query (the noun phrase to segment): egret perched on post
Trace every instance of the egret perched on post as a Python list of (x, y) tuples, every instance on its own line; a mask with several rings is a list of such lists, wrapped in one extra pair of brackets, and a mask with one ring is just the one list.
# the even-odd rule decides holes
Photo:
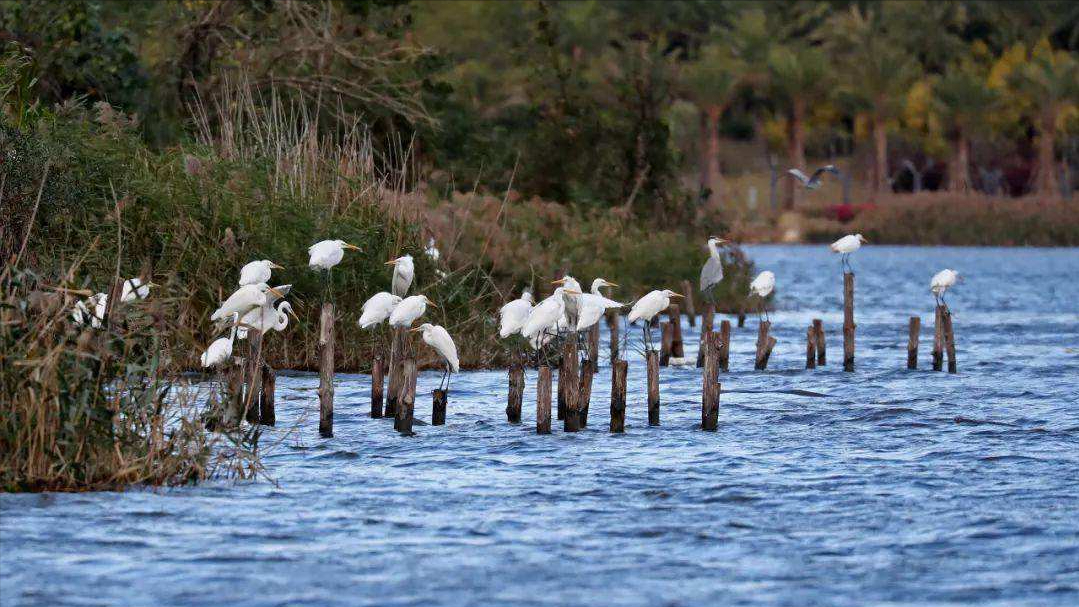
[(930, 290), (934, 295), (938, 305), (943, 304), (947, 305), (944, 297), (947, 290), (961, 280), (959, 273), (951, 269), (944, 269), (933, 276), (930, 283)]
[(830, 245), (832, 252), (840, 254), (843, 266), (849, 271), (853, 271), (849, 263), (849, 256), (860, 248), (863, 243), (869, 242), (860, 234), (847, 235), (839, 239)]
[(392, 294), (402, 298), (406, 296), (409, 288), (413, 281), (414, 275), (414, 263), (411, 255), (405, 255), (400, 257), (386, 262), (386, 265), (394, 265), (391, 286)]
[[(238, 339), (246, 339), (250, 329), (264, 334), (270, 331), (283, 331), (287, 326), (289, 321), (287, 314), (291, 314), (298, 320), (289, 302), (283, 302), (275, 308), (274, 305), (280, 297), (271, 295), (268, 290), (266, 303), (249, 311), (240, 318), (241, 326), (236, 334)], [(280, 285), (274, 287), (274, 291), (281, 294), (281, 297), (285, 296), (291, 291), (291, 285)]]
[(578, 296), (579, 304), (578, 321), (576, 327), (577, 332), (588, 330), (600, 320), (607, 309), (614, 309), (623, 308), (625, 304), (608, 298), (603, 295), (600, 289), (604, 287), (617, 287), (618, 285), (601, 278), (596, 278), (592, 284), (590, 293), (585, 293)]
[(560, 321), (565, 311), (564, 287), (557, 287), (552, 295), (542, 300), (532, 308), (526, 321), (520, 332), (526, 339), (531, 339), (538, 335), (552, 332)]
[(204, 368), (219, 366), (229, 361), (232, 355), (234, 342), (236, 337), (239, 321), (239, 314), (233, 314), (232, 318), (233, 322), (228, 338), (223, 337), (213, 341), (200, 358), (201, 363)]
[(389, 319), (389, 325), (396, 327), (410, 327), (414, 321), (424, 314), (428, 305), (437, 307), (436, 304), (423, 295), (415, 295), (403, 299), (396, 305), (390, 314)]
[(712, 289), (722, 281), (724, 277), (720, 246), (729, 242), (719, 237), (713, 236), (707, 240), (707, 246), (709, 254), (709, 258), (702, 267), (700, 275), (700, 286), (701, 292), (711, 300), (713, 299)]
[[(330, 290), (332, 283), (330, 279), (330, 270), (342, 261), (345, 249), (360, 251), (360, 247), (347, 243), (342, 239), (321, 241), (309, 247), (309, 267), (314, 270), (325, 271), (323, 288), (325, 292)], [(332, 290), (330, 294), (332, 300)]]
[(389, 292), (379, 292), (374, 295), (365, 302), (362, 307), (361, 316), (357, 322), (361, 329), (366, 329), (380, 324), (388, 319), (397, 305), (401, 303), (402, 298)]
[(760, 273), (750, 284), (750, 294), (760, 297), (760, 306), (758, 312), (759, 316), (763, 313), (766, 319), (768, 318), (767, 311), (765, 307), (765, 298), (774, 291), (776, 279), (774, 273), (766, 270)]
[(227, 318), (235, 314), (244, 315), (252, 309), (267, 305), (268, 297), (271, 295), (282, 299), (283, 293), (263, 283), (252, 285), (244, 285), (231, 294), (221, 306), (211, 315), (210, 319), (215, 321)]
[(534, 299), (532, 294), (528, 289), (523, 290), (520, 298), (511, 301), (502, 306), (499, 311), (500, 317), (500, 327), (499, 334), (500, 338), (504, 339), (521, 332), (528, 318), (533, 307)]
[(829, 164), (816, 170), (811, 176), (808, 176), (800, 170), (796, 168), (789, 169), (787, 173), (800, 182), (806, 189), (811, 190), (818, 189), (821, 185), (821, 178), (825, 171), (839, 176), (839, 170), (833, 165)]
[(654, 290), (639, 299), (633, 306), (627, 318), (627, 323), (631, 324), (639, 320), (643, 320), (643, 327), (645, 346), (647, 350), (653, 350), (651, 336), (651, 321), (655, 316), (668, 308), (672, 297), (680, 298), (684, 296), (668, 289), (663, 290)]
[(251, 261), (242, 267), (240, 273), (240, 278), (238, 282), (239, 286), (262, 283), (268, 283), (273, 269), (283, 269), (283, 267), (274, 263), (270, 259)]
[(568, 321), (568, 327), (574, 327), (578, 321), (579, 309), (579, 297), (582, 292), (582, 288), (579, 282), (572, 276), (566, 274), (563, 278), (553, 281), (552, 284), (564, 287), (563, 294), (565, 301), (565, 315)]
[(439, 389), (448, 390), (450, 373), (459, 372), (459, 361), (455, 343), (445, 328), (439, 325), (433, 325), (425, 322), (411, 332), (422, 332), (422, 340), (441, 356), (445, 363), (445, 372), (439, 385)]

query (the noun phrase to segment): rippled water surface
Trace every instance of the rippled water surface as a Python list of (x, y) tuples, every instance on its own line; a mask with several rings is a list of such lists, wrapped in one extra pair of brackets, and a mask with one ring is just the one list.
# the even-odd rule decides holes
[[(276, 483), (214, 484), (173, 490), (71, 495), (0, 495), (0, 594), (4, 605), (838, 605), (1078, 605), (1079, 585), (1079, 250), (868, 247), (857, 255), (858, 371), (841, 371), (841, 279), (837, 261), (821, 247), (749, 247), (758, 268), (775, 270), (779, 284), (773, 334), (780, 340), (766, 373), (751, 370), (756, 320), (733, 332), (731, 372), (724, 376), (719, 432), (699, 432), (700, 375), (695, 368), (662, 369), (662, 427), (647, 427), (643, 364), (631, 360), (627, 434), (608, 434), (609, 372), (605, 362), (597, 378), (589, 427), (578, 434), (534, 435), (534, 372), (527, 376), (524, 424), (511, 426), (504, 418), (505, 372), (469, 372), (455, 378), (446, 427), (419, 426), (413, 439), (397, 436), (388, 421), (369, 419), (367, 376), (338, 377), (335, 439), (317, 437), (317, 378), (305, 374), (278, 379), (278, 417), (266, 463)], [(940, 267), (958, 268), (967, 279), (950, 297), (958, 346), (959, 375), (905, 370), (907, 318), (923, 316), (922, 364), (928, 368), (933, 306), (927, 280)], [(804, 371), (805, 326), (819, 316), (829, 332), (829, 366)], [(425, 372), (420, 379), (419, 418), (430, 419), (429, 391), (439, 378)], [(824, 398), (783, 394), (791, 388), (823, 393)], [(695, 355), (697, 333), (686, 328), (687, 351)]]

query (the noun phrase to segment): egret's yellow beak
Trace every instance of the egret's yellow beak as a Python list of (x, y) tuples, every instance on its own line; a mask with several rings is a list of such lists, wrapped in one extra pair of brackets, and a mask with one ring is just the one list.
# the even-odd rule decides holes
[(556, 285), (563, 285), (566, 281), (565, 277), (551, 282), (551, 284)]
[(398, 263), (397, 259), (392, 259), (388, 261), (383, 265), (394, 265)]
[(270, 266), (272, 269), (276, 269), (281, 270), (285, 269), (284, 267), (273, 262), (270, 262)]
[(290, 307), (288, 308), (287, 309), (287, 313), (292, 315), (292, 316), (298, 323), (300, 320), (297, 314), (293, 311), (291, 307)]
[(355, 250), (360, 250), (360, 247), (348, 243), (344, 243), (342, 246), (345, 248)]
[(428, 306), (429, 305), (435, 307), (439, 307), (437, 304), (429, 299), (428, 300), (425, 296), (425, 300)]
[(581, 291), (576, 290), (572, 289), (567, 289), (563, 291), (563, 292), (567, 294), (574, 295), (578, 295), (582, 294)]
[(417, 327), (409, 330), (409, 332), (418, 332), (422, 331), (422, 329), (421, 327)]
[(279, 291), (275, 288), (269, 288), (268, 290), (267, 288), (267, 293), (271, 293), (277, 297), (280, 298), (286, 297), (283, 293)]
[(606, 286), (611, 287), (618, 287), (621, 285), (607, 281), (605, 281)]
[(684, 295), (676, 293), (671, 293), (670, 297), (673, 297), (684, 298)]

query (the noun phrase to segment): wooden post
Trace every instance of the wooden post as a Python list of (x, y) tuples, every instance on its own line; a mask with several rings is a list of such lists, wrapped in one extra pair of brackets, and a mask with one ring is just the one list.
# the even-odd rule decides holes
[(249, 331), (247, 340), (249, 345), (248, 355), (245, 364), (246, 389), (243, 403), (245, 420), (256, 425), (259, 421), (258, 395), (262, 384), (262, 366), (261, 362), (262, 333), (258, 331)]
[(706, 345), (708, 341), (708, 334), (712, 332), (714, 327), (714, 304), (708, 303), (702, 314), (702, 319), (697, 364), (698, 369), (704, 367), (704, 358), (706, 349)]
[(589, 329), (587, 338), (588, 350), (588, 361), (591, 362), (594, 367), (598, 367), (598, 353), (600, 341), (600, 333), (599, 324), (598, 322)]
[(934, 340), (932, 354), (932, 367), (934, 371), (941, 371), (943, 368), (943, 345), (944, 341), (943, 320), (943, 305), (938, 305), (935, 312), (934, 335)]
[(432, 426), (437, 426), (445, 424), (448, 399), (448, 394), (446, 390), (438, 389), (433, 390), (432, 411)]
[(562, 367), (559, 374), (559, 386), (564, 395), (565, 403), (564, 432), (577, 432), (580, 428), (579, 372), (579, 365), (576, 334), (571, 332), (564, 345)]
[(618, 360), (619, 356), (619, 315), (617, 311), (613, 310), (608, 310), (606, 314), (606, 319), (609, 332), (610, 359), (612, 362)]
[(396, 418), (397, 405), (400, 393), (401, 381), (401, 363), (405, 357), (406, 343), (408, 339), (408, 327), (391, 327), (391, 344), (388, 375), (388, 383), (385, 406), (383, 417)]
[(659, 379), (659, 358), (657, 354), (654, 350), (650, 350), (646, 353), (647, 369), (648, 413), (649, 426), (658, 426), (660, 423), (660, 402)]
[(854, 372), (855, 346), (854, 298), (854, 274), (850, 272), (844, 272), (844, 324), (843, 328), (844, 344), (844, 371), (849, 372)]
[(771, 350), (769, 343), (773, 345), (775, 340), (769, 336), (770, 326), (770, 321), (761, 321), (759, 325), (758, 334), (756, 345), (755, 370), (765, 370)]
[(537, 399), (536, 432), (539, 434), (551, 434), (551, 398), (552, 376), (550, 366), (542, 365), (538, 368), (537, 389)]
[(669, 366), (669, 361), (671, 357), (671, 353), (673, 340), (673, 325), (669, 322), (661, 322), (661, 348), (659, 360), (660, 366)]
[(334, 369), (334, 305), (326, 301), (322, 306), (320, 317), (320, 330), (318, 343), (320, 358), (319, 376), (320, 380), (318, 392), (320, 404), (319, 432), (322, 437), (328, 438), (333, 436), (333, 423), (334, 389), (333, 385)]
[(672, 327), (672, 337), (670, 355), (674, 358), (684, 358), (684, 344), (682, 336), (680, 307), (676, 304), (671, 304), (668, 309), (668, 318), (669, 322)]
[(816, 369), (816, 350), (815, 346), (816, 342), (816, 337), (814, 329), (811, 323), (807, 329), (806, 356), (806, 369)]
[(225, 428), (237, 428), (243, 419), (243, 403), (244, 377), (242, 359), (235, 357), (228, 362), (227, 372), (227, 392), (222, 423)]
[(275, 372), (266, 364), (262, 374), (262, 383), (259, 400), (259, 423), (270, 426), (274, 426), (276, 422), (275, 409)]
[(612, 383), (610, 413), (610, 432), (615, 433), (620, 433), (624, 432), (626, 402), (626, 393), (628, 362), (624, 360), (615, 360), (612, 364)]
[(696, 327), (696, 311), (694, 302), (693, 289), (692, 283), (688, 280), (682, 280), (682, 293), (684, 296), (685, 313), (690, 327)]
[(383, 356), (380, 354), (376, 354), (372, 363), (371, 382), (371, 407), (370, 416), (373, 418), (381, 418), (383, 415), (384, 393), (384, 377), (385, 369)]
[(949, 373), (957, 373), (957, 365), (954, 335), (950, 310), (945, 306), (942, 313), (942, 319), (944, 343), (947, 355)]
[(395, 414), (395, 429), (403, 435), (409, 436), (414, 435), (413, 428), (417, 372), (416, 363), (414, 359), (410, 357), (402, 360), (401, 365), (401, 371), (400, 390), (397, 401), (397, 406)]
[(730, 345), (731, 325), (729, 320), (722, 320), (719, 333), (721, 341), (718, 357), (718, 365), (720, 370), (724, 372), (729, 372), (729, 357)]
[(590, 360), (584, 360), (581, 367), (578, 392), (579, 410), (580, 410), (579, 421), (580, 428), (587, 428), (587, 423), (589, 411), (592, 388), (594, 377), (597, 372), (597, 365)]
[(510, 423), (520, 423), (522, 413), (524, 382), (524, 370), (522, 366), (519, 362), (515, 362), (509, 369), (509, 387), (506, 410), (507, 418)]
[(909, 332), (907, 356), (907, 370), (916, 370), (918, 362), (918, 355), (920, 332), (920, 317), (912, 316), (909, 320)]
[(813, 325), (816, 338), (817, 366), (826, 366), (826, 346), (825, 335), (821, 319), (813, 319)]
[(737, 320), (737, 327), (739, 328), (743, 328), (745, 324), (745, 322), (746, 316), (744, 312), (740, 312), (738, 315)]
[(705, 359), (703, 376), (702, 399), (702, 430), (709, 431), (716, 431), (718, 426), (718, 413), (720, 393), (720, 385), (718, 381), (718, 365), (719, 335), (709, 331), (707, 339), (702, 342), (702, 346), (705, 350)]

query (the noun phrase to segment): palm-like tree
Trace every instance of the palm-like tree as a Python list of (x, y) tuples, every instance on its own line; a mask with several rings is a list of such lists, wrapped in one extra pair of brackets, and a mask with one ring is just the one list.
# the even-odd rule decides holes
[(946, 126), (946, 134), (953, 146), (953, 157), (948, 169), (948, 190), (959, 192), (968, 192), (971, 186), (969, 149), (971, 136), (985, 129), (987, 115), (997, 104), (999, 97), (997, 91), (991, 88), (982, 74), (978, 73), (973, 66), (954, 64), (933, 84), (934, 108)]
[(1053, 51), (1046, 49), (1037, 49), (1028, 63), (1019, 66), (1008, 81), (1014, 91), (1029, 101), (1030, 113), (1038, 133), (1038, 172), (1036, 192), (1052, 199), (1060, 199), (1060, 193), (1054, 168), (1055, 164), (1054, 139), (1058, 118), (1066, 107), (1079, 101), (1079, 60), (1066, 51)]
[(698, 107), (701, 116), (700, 159), (700, 183), (702, 191), (710, 192), (708, 199), (712, 205), (717, 201), (721, 186), (719, 159), (719, 121), (723, 113), (735, 99), (741, 89), (745, 72), (745, 63), (732, 56), (728, 48), (716, 40), (702, 46), (698, 60), (685, 68), (682, 72), (681, 82), (684, 94)]

